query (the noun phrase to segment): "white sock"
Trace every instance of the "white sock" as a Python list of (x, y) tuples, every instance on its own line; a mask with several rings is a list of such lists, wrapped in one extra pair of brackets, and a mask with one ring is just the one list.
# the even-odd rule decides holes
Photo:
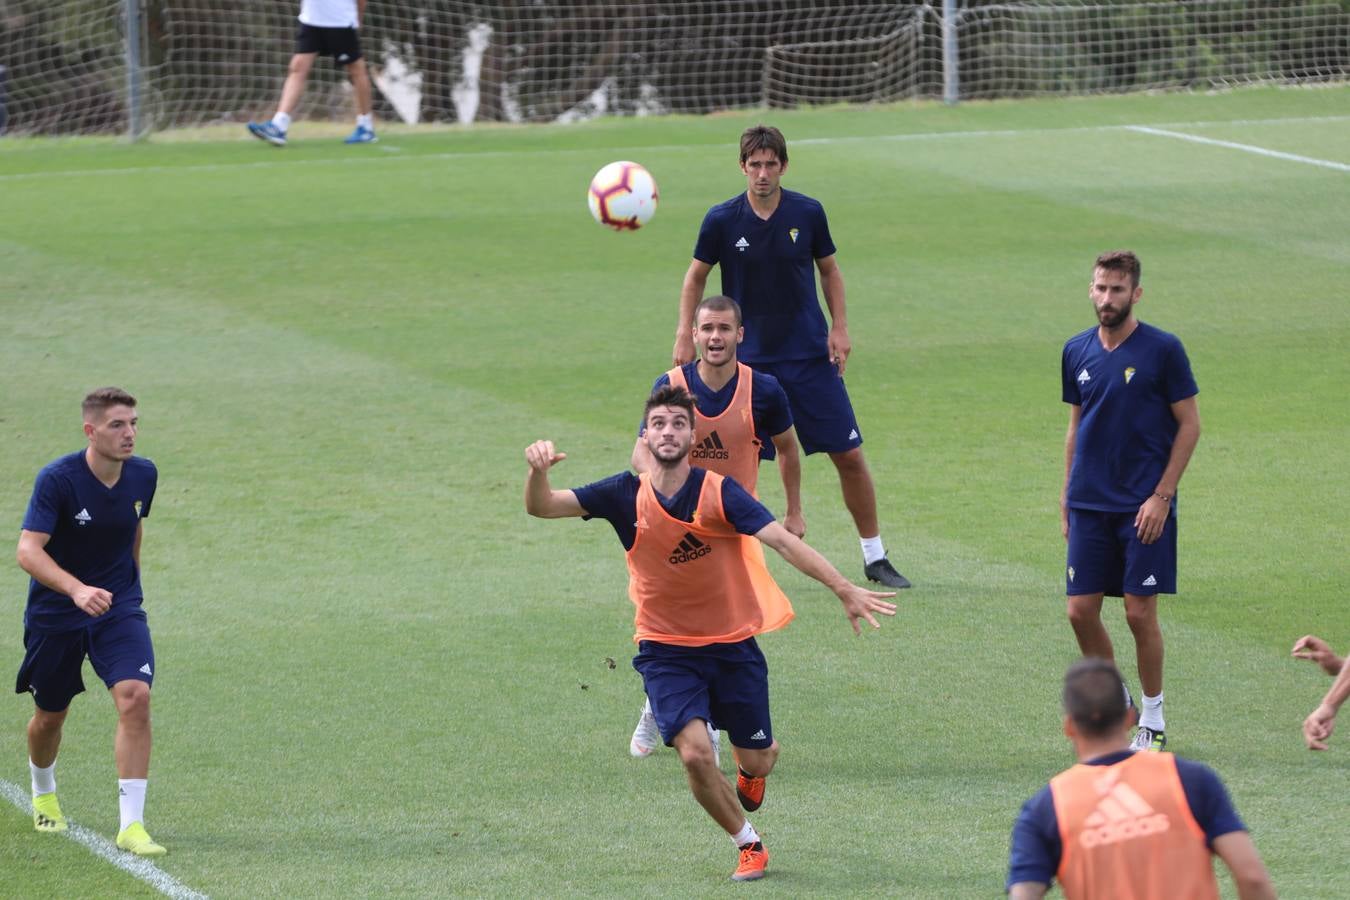
[(364, 127), (373, 130), (373, 114), (357, 115), (356, 123), (358, 127)]
[(121, 829), (125, 829), (131, 824), (137, 822), (143, 822), (143, 813), (147, 783), (147, 779), (119, 779), (119, 801), (121, 824)]
[(732, 841), (738, 848), (750, 844), (760, 842), (761, 838), (757, 832), (747, 819), (739, 832), (731, 836)]
[(287, 131), (291, 122), (291, 116), (283, 112), (277, 112), (272, 118), (272, 122), (277, 128), (283, 132)]
[(869, 538), (866, 537), (860, 538), (865, 566), (885, 557), (886, 553), (881, 539), (879, 535)]
[(1155, 731), (1165, 731), (1163, 712), (1163, 693), (1160, 692), (1156, 697), (1142, 696), (1142, 708), (1139, 725)]
[(32, 791), (34, 797), (44, 794), (55, 792), (56, 786), (54, 773), (55, 761), (49, 766), (43, 769), (37, 766), (30, 760), (30, 768)]
[(654, 715), (653, 708), (652, 710), (651, 702), (649, 697), (646, 697), (644, 705), (644, 714), (649, 715)]

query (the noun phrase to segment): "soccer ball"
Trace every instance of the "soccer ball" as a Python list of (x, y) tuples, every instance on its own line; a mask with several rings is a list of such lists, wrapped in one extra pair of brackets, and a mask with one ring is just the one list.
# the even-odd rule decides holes
[(589, 187), (588, 202), (592, 214), (599, 224), (618, 231), (636, 230), (648, 222), (655, 213), (658, 197), (657, 185), (651, 175), (642, 165), (629, 161), (617, 161), (604, 166), (594, 177)]

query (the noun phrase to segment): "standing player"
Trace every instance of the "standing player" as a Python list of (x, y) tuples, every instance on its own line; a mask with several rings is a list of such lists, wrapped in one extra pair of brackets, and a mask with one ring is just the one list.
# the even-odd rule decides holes
[[(695, 309), (693, 340), (699, 351), (699, 361), (674, 368), (658, 377), (652, 390), (671, 385), (691, 391), (696, 405), (694, 431), (703, 437), (691, 450), (691, 462), (734, 480), (757, 498), (759, 460), (778, 457), (786, 504), (783, 527), (800, 538), (806, 533), (800, 498), (800, 459), (788, 401), (777, 381), (738, 362), (737, 349), (744, 336), (739, 305), (729, 297), (715, 296), (703, 299)], [(660, 734), (648, 699), (630, 741), (630, 754), (639, 758), (650, 756), (660, 744)], [(634, 447), (631, 464), (639, 474), (657, 468), (642, 436), (646, 429), (644, 420)], [(719, 733), (712, 730), (715, 754), (720, 750)]]
[(1134, 753), (1129, 748), (1130, 713), (1119, 671), (1107, 660), (1088, 658), (1071, 665), (1064, 679), (1064, 735), (1073, 743), (1079, 764), (1062, 773), (1024, 805), (1014, 827), (1007, 886), (1012, 900), (1040, 900), (1056, 876), (1066, 898), (1118, 898), (1122, 900), (1158, 900), (1162, 898), (1219, 899), (1211, 856), (1218, 855), (1230, 870), (1241, 900), (1258, 900), (1277, 896), (1259, 854), (1217, 775), (1204, 765), (1164, 753)]
[[(743, 535), (751, 535), (776, 550), (793, 566), (829, 587), (839, 598), (856, 634), (861, 619), (878, 628), (874, 613), (894, 615), (893, 594), (872, 592), (849, 583), (821, 556), (774, 520), (772, 514), (733, 480), (689, 465), (689, 451), (693, 441), (694, 400), (686, 391), (668, 385), (653, 393), (647, 403), (645, 441), (656, 466), (638, 477), (628, 472), (573, 490), (552, 490), (547, 471), (566, 457), (549, 441), (537, 441), (524, 451), (530, 467), (525, 488), (525, 509), (535, 517), (601, 517), (610, 521), (626, 551), (638, 646), (633, 665), (642, 675), (662, 737), (679, 752), (693, 794), (705, 811), (728, 833), (739, 850), (739, 864), (731, 878), (740, 881), (762, 878), (769, 857), (757, 833), (741, 811), (756, 811), (763, 801), (766, 779), (780, 754), (769, 716), (767, 666), (754, 636), (782, 627), (794, 616), (789, 602)], [(716, 765), (707, 725), (713, 720), (727, 730), (740, 766), (735, 790)]]
[(1305, 742), (1309, 750), (1326, 750), (1334, 728), (1336, 715), (1350, 694), (1350, 666), (1322, 639), (1313, 635), (1306, 635), (1297, 641), (1291, 652), (1294, 657), (1315, 661), (1329, 675), (1335, 679), (1320, 704), (1308, 715), (1303, 724)]
[(1158, 593), (1175, 594), (1177, 533), (1176, 490), (1200, 435), (1197, 388), (1185, 350), (1177, 337), (1135, 319), (1134, 306), (1142, 296), (1140, 260), (1128, 250), (1101, 254), (1096, 260), (1089, 292), (1099, 324), (1069, 339), (1062, 353), (1062, 400), (1071, 406), (1065, 444), (1065, 477), (1061, 503), (1061, 527), (1067, 543), (1067, 612), (1082, 654), (1113, 661), (1113, 646), (1100, 618), (1104, 595), (1123, 596), (1127, 621), (1134, 637), (1143, 708), (1132, 748), (1162, 750), (1166, 744), (1163, 704), (1163, 640), (1157, 613)]
[(248, 131), (256, 137), (279, 147), (286, 145), (291, 116), (304, 91), (308, 76), (318, 55), (331, 56), (336, 63), (345, 67), (353, 87), (357, 110), (356, 129), (343, 141), (348, 144), (372, 143), (377, 140), (373, 127), (372, 86), (359, 41), (358, 31), (367, 0), (302, 0), (298, 18), (300, 23), (296, 38), (296, 50), (290, 62), (277, 110), (271, 120), (263, 123), (248, 122)]
[(19, 565), (32, 577), (24, 620), (26, 654), (16, 679), (16, 693), (31, 692), (36, 708), (27, 730), (36, 830), (48, 832), (63, 831), (68, 826), (57, 802), (54, 769), (70, 700), (84, 690), (80, 669), (85, 656), (109, 689), (118, 713), (114, 747), (119, 779), (120, 828), (116, 846), (141, 856), (161, 856), (167, 851), (149, 837), (142, 823), (151, 746), (150, 697), (155, 658), (142, 601), (139, 560), (144, 518), (149, 514), (157, 483), (157, 470), (151, 461), (133, 455), (138, 423), (135, 398), (112, 387), (92, 391), (82, 402), (87, 449), (54, 460), (40, 471), (23, 523), (17, 554)]
[[(745, 320), (745, 338), (739, 357), (754, 369), (775, 376), (790, 400), (796, 428), (806, 455), (825, 451), (838, 469), (844, 500), (860, 536), (866, 578), (890, 587), (909, 588), (911, 583), (890, 564), (880, 535), (875, 488), (861, 447), (862, 439), (842, 377), (852, 345), (848, 334), (844, 286), (822, 205), (814, 199), (781, 187), (780, 181), (788, 166), (787, 144), (779, 129), (758, 125), (742, 133), (739, 164), (749, 186), (746, 192), (708, 210), (682, 287), (673, 358), (677, 367), (693, 360), (692, 324), (694, 307), (702, 296), (713, 265), (721, 265), (722, 293), (739, 301)], [(817, 298), (815, 276), (817, 268), (832, 323), (828, 328)]]

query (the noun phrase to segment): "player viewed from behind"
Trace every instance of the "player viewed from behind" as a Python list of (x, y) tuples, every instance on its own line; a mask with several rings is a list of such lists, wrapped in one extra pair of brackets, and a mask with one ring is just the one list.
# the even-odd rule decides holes
[(309, 74), (318, 56), (329, 56), (346, 69), (353, 88), (357, 111), (356, 128), (344, 141), (349, 144), (371, 143), (377, 140), (373, 127), (372, 85), (360, 45), (358, 31), (367, 0), (302, 0), (298, 18), (300, 23), (296, 38), (296, 50), (291, 60), (276, 113), (266, 123), (249, 122), (247, 127), (251, 134), (276, 146), (285, 146), (291, 117), (303, 94)]
[(65, 831), (68, 826), (56, 799), (55, 764), (71, 699), (84, 690), (80, 669), (85, 656), (109, 690), (119, 715), (114, 744), (121, 818), (117, 847), (142, 856), (160, 856), (166, 852), (144, 830), (143, 814), (151, 746), (150, 699), (155, 660), (139, 582), (142, 522), (149, 514), (157, 483), (157, 470), (151, 461), (133, 455), (138, 426), (135, 398), (115, 387), (92, 391), (82, 403), (87, 449), (57, 459), (40, 471), (23, 523), (17, 553), (18, 564), (32, 577), (24, 619), (25, 656), (16, 679), (16, 693), (31, 693), (36, 709), (27, 729), (35, 826), (39, 832)]
[[(723, 295), (702, 299), (694, 313), (694, 342), (699, 352), (698, 360), (670, 370), (657, 378), (653, 390), (670, 384), (691, 391), (696, 405), (694, 431), (700, 437), (690, 451), (691, 463), (734, 480), (756, 497), (759, 462), (777, 456), (786, 502), (784, 528), (800, 538), (806, 531), (800, 500), (800, 461), (789, 402), (775, 379), (737, 362), (737, 348), (743, 337), (740, 309), (734, 300)], [(648, 757), (662, 742), (648, 699), (630, 741), (630, 753), (636, 757)], [(632, 464), (638, 473), (654, 470), (655, 464), (644, 440), (645, 419), (633, 449)], [(714, 750), (720, 750), (717, 730), (712, 730)]]
[(1229, 869), (1241, 900), (1258, 900), (1277, 896), (1261, 859), (1218, 776), (1206, 766), (1165, 753), (1135, 753), (1129, 747), (1130, 712), (1118, 670), (1107, 660), (1086, 657), (1070, 666), (1063, 684), (1064, 733), (1073, 745), (1079, 763), (1058, 776), (1023, 806), (1013, 831), (1007, 887), (1012, 900), (1040, 900), (1056, 877), (1067, 899), (1108, 898), (1115, 900), (1217, 900), (1219, 893), (1211, 855), (1218, 855)]
[[(745, 192), (710, 209), (704, 218), (682, 287), (673, 358), (677, 367), (694, 359), (693, 314), (714, 265), (721, 265), (722, 293), (739, 301), (744, 318), (744, 340), (738, 355), (755, 370), (775, 376), (788, 398), (804, 453), (827, 452), (838, 471), (843, 497), (861, 539), (866, 578), (891, 587), (908, 588), (911, 583), (890, 564), (880, 536), (875, 488), (861, 447), (862, 437), (842, 378), (851, 349), (843, 283), (823, 207), (814, 199), (780, 187), (788, 165), (787, 145), (780, 131), (763, 125), (745, 130), (740, 141), (740, 164), (748, 186)], [(817, 269), (832, 323), (827, 327), (816, 293)]]
[[(769, 854), (742, 811), (758, 810), (764, 798), (765, 782), (780, 752), (769, 716), (767, 666), (754, 636), (782, 627), (794, 616), (789, 602), (763, 565), (762, 553), (751, 552), (748, 535), (771, 547), (796, 568), (827, 586), (837, 595), (856, 634), (861, 619), (878, 628), (874, 614), (894, 615), (893, 594), (872, 592), (849, 583), (825, 559), (774, 520), (772, 514), (733, 480), (690, 465), (689, 453), (694, 437), (695, 406), (687, 391), (668, 385), (655, 391), (647, 401), (645, 441), (654, 467), (638, 476), (625, 472), (574, 490), (553, 490), (547, 472), (566, 457), (544, 439), (526, 447), (525, 510), (537, 518), (600, 517), (610, 521), (626, 551), (639, 652), (632, 663), (641, 674), (663, 739), (679, 752), (693, 795), (709, 815), (730, 835), (740, 854), (734, 881), (763, 877)], [(714, 720), (727, 731), (740, 767), (735, 790), (716, 764), (707, 725)]]
[(1163, 639), (1158, 620), (1158, 594), (1175, 594), (1177, 563), (1176, 489), (1200, 436), (1197, 389), (1183, 344), (1174, 336), (1135, 319), (1134, 307), (1142, 295), (1140, 260), (1128, 250), (1101, 254), (1095, 264), (1089, 292), (1099, 324), (1068, 340), (1062, 354), (1062, 399), (1071, 409), (1065, 443), (1065, 475), (1061, 503), (1061, 531), (1067, 542), (1066, 590), (1068, 615), (1082, 654), (1113, 661), (1113, 645), (1100, 617), (1104, 596), (1123, 596), (1126, 619), (1134, 637), (1143, 698), (1134, 748), (1162, 750), (1166, 743), (1163, 703)]
[(1334, 728), (1335, 718), (1340, 708), (1350, 694), (1350, 665), (1346, 665), (1344, 659), (1335, 653), (1327, 642), (1313, 635), (1306, 635), (1298, 640), (1291, 651), (1293, 656), (1314, 661), (1329, 675), (1333, 676), (1335, 680), (1320, 704), (1303, 722), (1303, 734), (1309, 750), (1326, 750)]

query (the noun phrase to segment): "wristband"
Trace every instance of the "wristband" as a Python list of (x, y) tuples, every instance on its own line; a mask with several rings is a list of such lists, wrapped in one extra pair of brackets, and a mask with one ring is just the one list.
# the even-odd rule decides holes
[(1171, 502), (1172, 496), (1170, 495), (1166, 495), (1156, 491), (1152, 495), (1167, 502)]

